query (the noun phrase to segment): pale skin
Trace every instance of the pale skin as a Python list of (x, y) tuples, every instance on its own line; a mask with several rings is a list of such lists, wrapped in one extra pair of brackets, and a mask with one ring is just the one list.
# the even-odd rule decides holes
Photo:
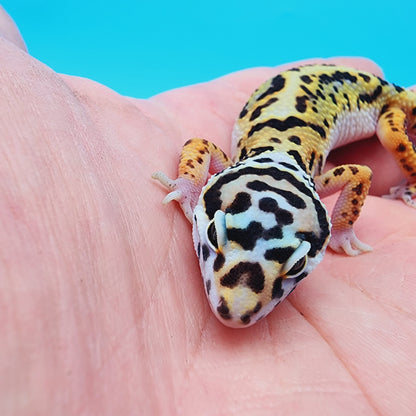
[[(192, 136), (205, 136), (228, 152), (233, 122), (253, 89), (282, 68), (257, 68), (233, 74), (208, 83), (171, 91), (148, 100), (125, 98), (92, 81), (57, 74), (27, 54), (20, 36), (2, 10), (0, 30), (8, 40), (0, 37), (0, 123), (1, 129), (0, 152), (0, 312), (2, 341), (0, 345), (0, 415), (48, 414), (251, 415), (326, 415), (411, 415), (416, 410), (416, 271), (416, 212), (401, 202), (369, 196), (356, 227), (357, 236), (374, 248), (372, 252), (352, 258), (327, 252), (324, 260), (293, 294), (263, 321), (249, 329), (233, 330), (222, 326), (211, 313), (203, 291), (203, 285), (192, 243), (190, 226), (177, 204), (161, 205), (165, 190), (150, 178), (153, 171), (162, 170), (174, 177), (181, 145)], [(384, 193), (402, 179), (393, 159), (373, 139), (333, 155), (336, 162), (368, 163), (374, 171), (373, 194)], [(368, 60), (340, 58), (329, 61), (381, 74), (380, 69)], [(325, 199), (331, 207), (335, 198)]]

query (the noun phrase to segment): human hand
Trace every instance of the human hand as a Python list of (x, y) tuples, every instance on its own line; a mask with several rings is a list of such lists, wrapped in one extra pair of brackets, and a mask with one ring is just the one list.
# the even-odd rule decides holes
[[(415, 407), (415, 285), (416, 213), (401, 202), (369, 197), (356, 227), (357, 235), (374, 247), (372, 253), (350, 258), (327, 252), (324, 260), (288, 299), (259, 324), (243, 330), (232, 330), (221, 325), (209, 309), (192, 243), (190, 227), (178, 207), (160, 205), (165, 191), (149, 177), (160, 168), (173, 176), (182, 143), (192, 136), (204, 136), (228, 151), (233, 121), (255, 87), (282, 68), (261, 68), (238, 72), (211, 82), (165, 93), (145, 101), (123, 97), (92, 81), (56, 74), (6, 40), (0, 39), (1, 72), (0, 125), (2, 129), (0, 173), (0, 282), (1, 328), (0, 363), (1, 414), (292, 414), (411, 414)], [(368, 163), (379, 162), (389, 174), (375, 175), (376, 186), (383, 191), (396, 170), (388, 154), (373, 154)], [(336, 59), (332, 61), (377, 73), (381, 70), (365, 59)], [(349, 156), (362, 155), (358, 148), (351, 147)]]

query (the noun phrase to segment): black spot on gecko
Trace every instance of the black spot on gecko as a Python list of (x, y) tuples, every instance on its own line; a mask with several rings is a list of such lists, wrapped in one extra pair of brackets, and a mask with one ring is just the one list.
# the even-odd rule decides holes
[(263, 236), (264, 240), (277, 239), (282, 239), (283, 237), (282, 227), (279, 225), (278, 225), (266, 230), (264, 230)]
[(263, 271), (261, 267), (258, 263), (244, 262), (240, 262), (235, 266), (226, 274), (220, 279), (221, 285), (226, 287), (233, 288), (238, 285), (243, 285), (249, 287), (252, 291), (256, 293), (260, 293), (264, 288), (264, 283), (265, 279)]
[(406, 151), (406, 145), (402, 143), (401, 143), (397, 146), (396, 151), (398, 152), (402, 152)]
[(255, 263), (253, 268), (251, 269), (251, 273), (246, 281), (246, 285), (255, 293), (260, 293), (264, 288), (264, 277), (263, 270), (259, 264)]
[(225, 262), (225, 258), (224, 255), (220, 252), (218, 252), (217, 255), (216, 259), (215, 259), (213, 267), (215, 272), (218, 272), (223, 266)]
[(240, 119), (245, 117), (246, 116), (248, 112), (247, 105), (245, 106), (244, 107), (240, 113), (239, 117)]
[(248, 152), (249, 157), (253, 157), (258, 155), (267, 151), (273, 151), (275, 147), (271, 146), (261, 146), (263, 147), (259, 147), (250, 149), (249, 154)]
[(309, 77), (311, 76), (306, 75), (302, 75), (300, 78), (301, 80), (307, 84), (309, 84), (313, 82), (313, 80)]
[(225, 301), (224, 297), (220, 297), (220, 302), (217, 308), (217, 311), (222, 318), (227, 320), (230, 319), (231, 319), (230, 311), (226, 301)]
[(252, 312), (254, 314), (260, 311), (261, 307), (262, 307), (262, 303), (259, 301), (256, 305)]
[(269, 139), (270, 142), (277, 143), (281, 143), (281, 140), (280, 139), (276, 137), (273, 137)]
[(316, 93), (317, 96), (323, 100), (326, 100), (326, 98), (324, 94), (319, 90), (317, 90)]
[(260, 116), (263, 109), (269, 106), (275, 102), (278, 101), (278, 98), (274, 97), (270, 99), (263, 105), (257, 107), (252, 113), (250, 117), (250, 121), (252, 121), (259, 117)]
[(280, 165), (287, 167), (287, 168), (297, 172), (298, 170), (299, 169), (295, 166), (285, 162), (280, 162)]
[(306, 167), (301, 156), (298, 151), (294, 150), (291, 150), (287, 152), (287, 153), (294, 158), (298, 165), (305, 171), (306, 171)]
[(329, 96), (332, 100), (332, 102), (336, 105), (337, 105), (337, 101), (334, 94), (332, 93), (330, 93)]
[[(290, 191), (280, 189), (272, 186), (262, 181), (255, 180), (246, 184), (247, 188), (257, 191), (261, 192), (266, 191), (271, 191), (285, 198), (288, 203), (296, 208), (301, 209), (306, 208), (306, 204), (302, 198)], [(270, 211), (265, 211), (268, 212)]]
[(240, 319), (244, 324), (246, 324), (250, 323), (251, 317), (258, 312), (259, 312), (262, 306), (262, 303), (259, 301), (253, 310), (246, 313), (241, 316)]
[(211, 281), (210, 279), (206, 281), (206, 291), (208, 295), (210, 294), (211, 286)]
[(246, 158), (247, 156), (247, 151), (246, 147), (243, 147), (241, 150), (239, 159), (242, 160)]
[(318, 133), (321, 137), (325, 139), (326, 137), (326, 132), (324, 128), (318, 125), (317, 125), (310, 123), (309, 126), (311, 128)]
[(319, 98), (306, 87), (307, 86), (301, 85), (300, 87), (307, 95), (308, 93), (308, 96), (316, 100)]
[(348, 110), (351, 110), (351, 106), (350, 102), (349, 97), (345, 92), (343, 95), (347, 103)]
[(227, 236), (228, 240), (234, 241), (238, 244), (245, 250), (253, 250), (255, 246), (257, 241), (262, 235), (264, 230), (260, 222), (253, 221), (245, 228), (227, 228)]
[(244, 325), (245, 323), (246, 325), (250, 323), (251, 318), (251, 314), (249, 313), (247, 313), (243, 315), (240, 318), (240, 319)]
[(312, 170), (315, 159), (315, 152), (312, 152), (311, 155), (309, 162), (309, 171), (311, 171)]
[(284, 292), (282, 288), (282, 279), (283, 278), (279, 277), (277, 278), (276, 278), (273, 284), (272, 291), (272, 299), (280, 298), (283, 296)]
[(357, 195), (361, 195), (362, 193), (363, 184), (361, 183), (359, 183), (356, 187), (352, 188), (352, 191), (356, 193)]
[(389, 109), (389, 105), (387, 104), (383, 106), (380, 112), (380, 115), (382, 115)]
[(323, 164), (323, 155), (321, 154), (320, 153), (318, 161), (318, 165), (317, 169), (320, 174), (322, 172)]
[(202, 246), (202, 250), (203, 260), (205, 261), (209, 258), (210, 252), (209, 247), (205, 244), (203, 245)]
[(259, 200), (259, 208), (264, 212), (272, 213), (275, 215), (276, 221), (278, 225), (288, 225), (293, 223), (293, 214), (287, 210), (281, 209), (275, 199), (268, 197), (264, 197)]
[(266, 157), (262, 157), (264, 158), (259, 158), (255, 159), (255, 162), (260, 163), (272, 163), (274, 162), (273, 159)]
[(400, 93), (404, 91), (404, 88), (401, 87), (394, 84), (393, 85), (394, 87), (397, 92)]
[(249, 137), (256, 132), (268, 127), (280, 131), (285, 131), (292, 128), (297, 127), (303, 127), (307, 125), (305, 121), (297, 117), (290, 116), (283, 120), (273, 118), (261, 123), (258, 123), (252, 126), (247, 136)]
[(323, 74), (319, 75), (319, 80), (322, 84), (326, 84), (327, 85), (333, 82), (337, 81), (341, 83), (345, 82), (343, 81), (348, 81), (352, 83), (356, 83), (357, 81), (357, 77), (348, 72), (336, 71), (331, 75), (327, 74)]
[(360, 94), (358, 98), (363, 102), (370, 104), (376, 100), (380, 95), (382, 92), (382, 86), (380, 85), (375, 88), (375, 90), (370, 94)]
[(271, 261), (276, 261), (280, 263), (280, 264), (284, 264), (289, 258), (293, 253), (295, 251), (294, 248), (290, 247), (283, 247), (279, 248), (275, 248), (267, 250), (266, 251), (264, 255), (265, 259)]
[(349, 166), (349, 168), (353, 175), (356, 175), (359, 171), (359, 169), (357, 167), (353, 166)]
[(306, 112), (307, 108), (307, 106), (306, 102), (308, 99), (308, 97), (304, 95), (305, 96), (300, 96), (296, 97), (296, 103), (295, 107), (298, 112), (302, 113)]
[(293, 143), (297, 145), (301, 145), (301, 139), (297, 136), (290, 136), (288, 140)]
[(358, 73), (358, 74), (364, 81), (365, 82), (367, 83), (370, 82), (371, 78), (369, 75), (362, 73)]
[(281, 75), (279, 74), (271, 80), (271, 83), (269, 88), (262, 94), (257, 98), (257, 102), (261, 100), (267, 96), (275, 93), (283, 89), (285, 85), (285, 78)]
[(345, 170), (346, 169), (342, 167), (338, 167), (340, 168), (336, 168), (333, 172), (334, 177), (335, 176), (339, 176), (343, 174)]
[(226, 208), (225, 212), (228, 213), (232, 214), (236, 214), (247, 211), (251, 206), (252, 205), (251, 200), (251, 198), (249, 194), (245, 192), (240, 192), (238, 193), (237, 193), (232, 203)]

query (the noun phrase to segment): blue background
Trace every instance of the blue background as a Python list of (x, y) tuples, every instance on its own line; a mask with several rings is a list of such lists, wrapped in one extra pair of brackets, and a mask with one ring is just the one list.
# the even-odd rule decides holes
[(1, 3), (18, 25), (31, 54), (58, 72), (90, 78), (106, 85), (122, 94), (142, 98), (176, 87), (209, 80), (233, 71), (256, 66), (273, 66), (283, 63), (313, 57), (356, 55), (372, 58), (383, 67), (388, 80), (402, 86), (416, 85), (416, 67), (415, 32), (416, 0), (379, 2), (361, 0), (305, 1), (254, 0), (164, 1), (96, 1), (8, 0)]

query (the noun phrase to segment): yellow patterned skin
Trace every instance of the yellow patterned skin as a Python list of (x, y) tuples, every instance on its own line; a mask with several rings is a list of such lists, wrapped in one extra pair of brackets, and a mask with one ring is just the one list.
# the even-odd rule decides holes
[[(376, 134), (385, 148), (392, 154), (406, 179), (406, 184), (392, 188), (390, 197), (401, 199), (410, 206), (416, 209), (416, 94), (397, 86), (369, 73), (332, 65), (309, 65), (282, 72), (263, 84), (253, 94), (241, 112), (233, 131), (233, 158), (229, 158), (218, 147), (204, 139), (191, 139), (184, 145), (180, 162), (178, 179), (172, 181), (159, 171), (153, 176), (171, 190), (163, 202), (177, 200), (193, 226), (193, 238), (211, 308), (220, 321), (231, 327), (247, 327), (264, 317), (293, 290), (296, 286), (321, 260), (328, 244), (335, 252), (356, 255), (372, 249), (356, 237), (353, 226), (359, 215), (370, 186), (372, 173), (369, 167), (351, 164), (339, 166), (324, 173), (323, 169), (328, 155), (332, 149)], [(330, 220), (320, 198), (341, 190)], [(208, 180), (209, 172), (214, 175)]]

